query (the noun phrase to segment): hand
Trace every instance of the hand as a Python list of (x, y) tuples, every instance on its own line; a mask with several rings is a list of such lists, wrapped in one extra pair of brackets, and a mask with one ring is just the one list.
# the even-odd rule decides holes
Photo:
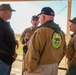
[(17, 49), (19, 48), (19, 44), (17, 39), (16, 41), (16, 45)]
[(31, 37), (31, 33), (28, 31), (25, 35), (25, 39), (29, 39)]
[(17, 57), (17, 53), (16, 53), (12, 56), (15, 60)]

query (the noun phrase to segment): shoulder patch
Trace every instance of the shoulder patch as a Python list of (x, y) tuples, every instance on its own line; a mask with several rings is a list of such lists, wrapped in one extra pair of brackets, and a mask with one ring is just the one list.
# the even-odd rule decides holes
[(54, 49), (58, 49), (61, 45), (62, 41), (62, 38), (60, 34), (55, 32), (54, 32), (52, 36), (52, 45)]

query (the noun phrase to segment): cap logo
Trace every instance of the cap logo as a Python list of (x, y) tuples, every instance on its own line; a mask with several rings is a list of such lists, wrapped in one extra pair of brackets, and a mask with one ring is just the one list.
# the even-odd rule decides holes
[(42, 11), (43, 14), (46, 12)]
[(52, 36), (52, 45), (54, 49), (58, 49), (61, 45), (62, 41), (62, 38), (60, 34), (55, 32), (54, 32)]
[(55, 13), (51, 12), (52, 15)]

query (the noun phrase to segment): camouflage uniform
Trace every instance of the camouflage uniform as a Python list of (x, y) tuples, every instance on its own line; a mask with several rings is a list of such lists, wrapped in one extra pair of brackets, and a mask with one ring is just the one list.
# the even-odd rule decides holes
[[(28, 39), (30, 38), (32, 34), (36, 29), (37, 28), (32, 27), (28, 27), (30, 28), (25, 29), (21, 36), (20, 40), (23, 45), (26, 43), (27, 43)], [(28, 37), (29, 38), (26, 37), (27, 35)]]
[(66, 56), (68, 59), (68, 67), (69, 67), (67, 71), (66, 75), (72, 75), (70, 74), (75, 75), (76, 75), (76, 69), (75, 71), (76, 67), (76, 31), (72, 36), (69, 42), (68, 47), (66, 51)]
[(22, 75), (25, 75), (23, 74), (25, 70), (25, 63), (24, 65), (25, 61), (25, 54), (27, 51), (27, 43), (29, 39), (33, 33), (37, 28), (32, 27), (28, 27), (30, 28), (25, 29), (21, 36), (20, 40), (23, 45), (23, 57), (22, 70)]

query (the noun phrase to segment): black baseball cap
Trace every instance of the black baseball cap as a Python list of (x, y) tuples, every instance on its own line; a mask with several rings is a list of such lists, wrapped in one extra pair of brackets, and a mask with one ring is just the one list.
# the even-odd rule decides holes
[(32, 18), (32, 20), (39, 20), (39, 17), (37, 15), (33, 15)]
[(75, 23), (76, 25), (76, 17), (75, 16), (72, 20), (68, 20), (72, 23)]
[(53, 16), (55, 16), (55, 13), (53, 9), (49, 7), (44, 7), (43, 9), (42, 7), (41, 13), (38, 14), (38, 16), (42, 14)]

